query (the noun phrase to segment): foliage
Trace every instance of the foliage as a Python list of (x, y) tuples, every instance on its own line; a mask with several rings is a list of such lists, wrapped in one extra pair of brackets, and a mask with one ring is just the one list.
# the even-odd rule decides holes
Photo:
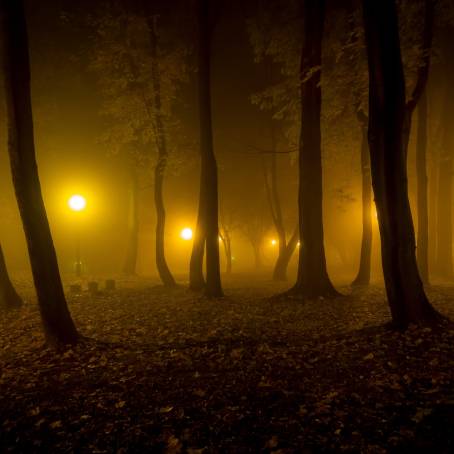
[(144, 16), (113, 8), (107, 12), (104, 9), (100, 15), (91, 19), (91, 23), (95, 39), (92, 51), (90, 68), (96, 74), (104, 101), (101, 114), (107, 119), (105, 133), (101, 139), (113, 153), (125, 153), (141, 164), (153, 161), (156, 154), (156, 115), (155, 95), (152, 83), (151, 71), (152, 65), (159, 65), (160, 78), (161, 92), (161, 106), (160, 113), (163, 117), (168, 145), (172, 162), (177, 168), (183, 157), (178, 154), (182, 147), (187, 147), (174, 111), (180, 88), (188, 79), (188, 71), (187, 58), (189, 49), (171, 37), (173, 32), (166, 27), (161, 26), (160, 19), (157, 20), (158, 48), (157, 61), (153, 61), (150, 47), (149, 24)]

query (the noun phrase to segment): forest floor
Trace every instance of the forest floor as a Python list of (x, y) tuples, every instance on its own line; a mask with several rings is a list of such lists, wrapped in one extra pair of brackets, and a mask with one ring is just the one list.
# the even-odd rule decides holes
[[(402, 452), (454, 453), (454, 326), (448, 322), (439, 330), (412, 327), (403, 334), (386, 328), (389, 316), (383, 290), (379, 287), (353, 291), (346, 287), (341, 289), (346, 296), (338, 299), (303, 302), (292, 300), (275, 301), (269, 297), (285, 288), (269, 282), (237, 278), (225, 283), (226, 297), (212, 301), (191, 293), (184, 287), (168, 292), (146, 280), (118, 282), (118, 290), (91, 295), (69, 295), (70, 308), (79, 329), (87, 339), (78, 346), (59, 352), (45, 348), (36, 303), (30, 295), (21, 310), (0, 314), (0, 452), (181, 453), (235, 453)], [(429, 295), (439, 311), (454, 320), (454, 287), (438, 286), (429, 289)], [(20, 289), (23, 294), (32, 294), (25, 283)]]

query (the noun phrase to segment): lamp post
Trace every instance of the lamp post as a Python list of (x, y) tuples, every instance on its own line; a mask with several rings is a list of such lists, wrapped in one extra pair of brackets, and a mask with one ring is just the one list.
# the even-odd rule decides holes
[[(82, 268), (80, 249), (80, 240), (79, 221), (77, 216), (75, 224), (76, 226), (75, 230), (76, 244), (76, 253), (75, 272), (77, 277), (80, 277)], [(70, 209), (76, 213), (76, 214), (84, 210), (86, 206), (86, 201), (84, 197), (78, 194), (77, 194), (70, 197), (68, 201), (68, 205)]]

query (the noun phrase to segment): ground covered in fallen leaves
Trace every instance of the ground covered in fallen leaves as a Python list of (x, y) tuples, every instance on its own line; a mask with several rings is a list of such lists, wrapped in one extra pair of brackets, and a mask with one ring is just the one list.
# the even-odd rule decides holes
[[(405, 333), (393, 332), (386, 327), (389, 317), (383, 291), (379, 286), (361, 290), (341, 289), (346, 296), (338, 299), (303, 302), (268, 298), (284, 288), (268, 282), (239, 278), (226, 283), (226, 297), (212, 301), (181, 288), (168, 292), (148, 281), (120, 282), (116, 291), (68, 296), (71, 310), (80, 331), (87, 339), (76, 347), (57, 352), (44, 347), (36, 301), (29, 296), (24, 307), (16, 312), (0, 313), (0, 452), (154, 453), (333, 452), (454, 453), (454, 327), (448, 323), (439, 330), (412, 327)], [(454, 320), (454, 287), (434, 287), (428, 291), (437, 310)], [(31, 296), (30, 289), (24, 286), (21, 292)]]

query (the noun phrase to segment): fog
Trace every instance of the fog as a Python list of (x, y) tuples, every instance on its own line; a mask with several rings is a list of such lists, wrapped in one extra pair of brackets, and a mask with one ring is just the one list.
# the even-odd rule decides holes
[[(39, 5), (27, 1), (26, 10), (29, 44), (34, 140), (41, 188), (60, 270), (66, 283), (79, 279), (137, 275), (166, 280), (163, 276), (175, 274), (182, 283), (188, 283), (191, 256), (197, 249), (198, 217), (202, 216), (204, 197), (212, 199), (210, 207), (220, 244), (213, 249), (224, 275), (247, 273), (292, 283), (297, 275), (301, 232), (323, 211), (323, 223), (307, 237), (307, 244), (318, 243), (320, 262), (336, 285), (349, 285), (358, 273), (362, 246), (369, 250), (364, 257), (368, 282), (383, 283), (382, 262), (377, 210), (365, 192), (371, 190), (368, 152), (368, 113), (368, 59), (359, 10), (349, 4), (328, 5), (321, 51), (321, 66), (310, 67), (320, 79), (321, 110), (317, 122), (307, 129), (315, 141), (320, 127), (321, 145), (307, 144), (308, 153), (321, 153), (321, 161), (303, 162), (305, 154), (304, 129), (315, 108), (304, 106), (304, 82), (300, 93), (299, 70), (304, 18), (297, 3), (221, 2), (212, 10), (207, 40), (199, 39), (193, 9), (187, 2), (155, 2), (146, 16), (139, 2), (48, 2)], [(452, 111), (449, 53), (450, 2), (443, 2), (434, 9), (432, 29), (423, 32), (424, 2), (402, 2), (398, 2), (400, 53), (408, 107), (424, 85), (426, 113), (412, 107), (409, 128), (404, 127), (405, 163), (400, 181), (408, 195), (413, 223), (408, 234), (420, 241), (419, 227), (428, 235), (428, 245), (417, 248), (426, 251), (430, 280), (441, 281), (452, 278), (452, 158), (450, 150), (454, 137), (447, 119)], [(0, 236), (11, 276), (30, 276), (28, 252), (10, 176), (6, 126), (7, 112), (2, 108), (1, 211)], [(209, 147), (215, 166), (211, 183), (204, 182), (203, 148)], [(72, 195), (84, 196), (86, 206), (78, 213), (67, 204)], [(202, 75), (199, 49), (205, 41), (209, 53), (206, 76)], [(428, 204), (427, 227), (421, 227), (426, 215), (418, 214), (418, 189)], [(275, 275), (279, 262), (290, 251), (280, 277)], [(312, 203), (314, 212), (304, 214), (304, 205)], [(191, 229), (192, 235), (182, 238), (182, 230)], [(423, 158), (416, 157), (418, 147), (423, 147)], [(431, 60), (423, 47), (430, 44)]]

